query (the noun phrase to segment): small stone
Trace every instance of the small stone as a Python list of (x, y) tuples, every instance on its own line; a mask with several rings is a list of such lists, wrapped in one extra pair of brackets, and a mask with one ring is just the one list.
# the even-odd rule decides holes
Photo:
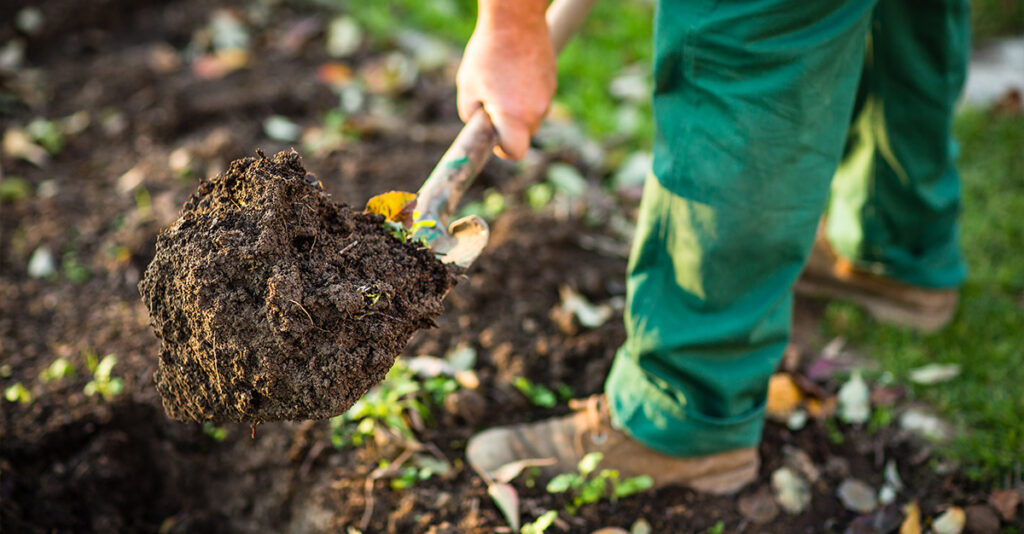
[(890, 485), (886, 484), (879, 491), (878, 496), (878, 500), (880, 504), (885, 505), (889, 505), (896, 501), (897, 493)]
[(475, 426), (483, 423), (487, 415), (487, 402), (483, 395), (473, 389), (461, 389), (447, 395), (444, 400), (444, 407), (448, 412), (461, 418), (471, 425)]
[(1000, 525), (1000, 521), (995, 512), (991, 507), (983, 504), (977, 504), (966, 507), (964, 511), (966, 516), (966, 530), (971, 533), (978, 534), (994, 534), (998, 533)]
[(30, 258), (27, 268), (29, 276), (33, 278), (43, 278), (51, 276), (56, 273), (57, 266), (53, 255), (48, 246), (42, 245), (35, 250)]
[(783, 510), (790, 514), (799, 514), (810, 504), (812, 496), (809, 484), (792, 469), (786, 466), (775, 471), (772, 476), (772, 486), (776, 500)]
[(820, 477), (820, 472), (813, 462), (808, 453), (801, 449), (790, 445), (783, 446), (784, 464), (795, 470), (812, 483), (817, 482)]
[(746, 495), (740, 498), (738, 504), (738, 508), (741, 514), (755, 523), (761, 524), (771, 522), (777, 515), (779, 510), (775, 502), (771, 490), (766, 486), (764, 486), (754, 493)]
[(845, 507), (852, 511), (860, 513), (868, 513), (874, 510), (878, 504), (874, 488), (862, 481), (850, 478), (843, 481), (837, 489), (837, 496)]
[(932, 526), (932, 530), (934, 534), (959, 534), (963, 531), (966, 521), (966, 516), (963, 510), (958, 507), (951, 507), (933, 521)]

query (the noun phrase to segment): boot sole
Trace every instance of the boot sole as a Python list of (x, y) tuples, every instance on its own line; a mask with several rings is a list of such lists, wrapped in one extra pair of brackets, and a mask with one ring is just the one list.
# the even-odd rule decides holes
[(898, 326), (910, 328), (925, 333), (930, 333), (940, 330), (951, 322), (956, 310), (956, 306), (924, 307), (910, 303), (897, 301), (881, 296), (869, 294), (832, 279), (819, 277), (805, 273), (798, 281), (794, 287), (796, 294), (810, 297), (839, 299), (849, 301), (861, 307), (877, 321)]

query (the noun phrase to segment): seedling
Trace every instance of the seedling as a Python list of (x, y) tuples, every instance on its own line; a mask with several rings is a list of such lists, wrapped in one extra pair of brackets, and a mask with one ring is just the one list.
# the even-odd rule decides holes
[(225, 440), (227, 436), (227, 429), (222, 426), (217, 426), (209, 422), (205, 422), (202, 427), (205, 434), (212, 438), (215, 442), (221, 442)]
[(72, 250), (65, 253), (62, 260), (62, 270), (65, 277), (73, 283), (78, 284), (86, 281), (92, 276), (88, 267), (80, 262), (75, 251)]
[[(431, 228), (436, 226), (436, 222), (432, 220), (424, 220), (414, 223), (408, 228), (401, 222), (386, 220), (384, 224), (385, 229), (394, 237), (403, 243), (407, 243), (411, 241), (419, 229), (426, 228)], [(418, 242), (426, 248), (428, 244), (424, 238)]]
[[(428, 455), (417, 454), (412, 456), (412, 465), (406, 465), (399, 471), (398, 475), (390, 480), (390, 485), (393, 490), (399, 491), (413, 486), (420, 482), (425, 481), (436, 475), (442, 476), (450, 472), (452, 468), (448, 462)], [(389, 466), (388, 462), (381, 462), (380, 468), (385, 469)]]
[(44, 383), (58, 380), (67, 377), (73, 377), (76, 373), (75, 368), (64, 358), (58, 358), (52, 362), (50, 366), (39, 374), (39, 379)]
[(404, 362), (398, 360), (386, 376), (385, 380), (361, 398), (346, 413), (330, 419), (331, 440), (336, 449), (349, 445), (359, 447), (373, 437), (378, 428), (390, 432), (407, 441), (416, 441), (408, 420), (412, 413), (422, 417), (429, 415), (429, 410), (419, 398), (421, 387), (420, 383), (416, 381), (412, 372)]
[(534, 522), (523, 525), (520, 531), (520, 534), (543, 534), (553, 523), (557, 516), (557, 512), (549, 510), (537, 518)]
[(358, 287), (356, 290), (371, 307), (375, 306), (382, 296), (390, 300), (390, 297), (387, 293), (383, 292), (377, 284), (369, 284)]
[(20, 382), (16, 382), (16, 383), (6, 388), (4, 396), (7, 401), (12, 402), (16, 402), (22, 404), (30, 404), (33, 400), (33, 396), (29, 390)]
[(123, 388), (123, 381), (121, 378), (112, 376), (112, 370), (117, 361), (115, 354), (107, 354), (102, 360), (97, 363), (97, 358), (95, 353), (89, 352), (87, 355), (87, 365), (93, 375), (93, 379), (86, 384), (83, 391), (90, 397), (98, 393), (102, 395), (105, 401), (109, 401), (122, 392)]
[(547, 408), (555, 407), (557, 399), (554, 393), (549, 389), (542, 385), (534, 383), (524, 377), (518, 376), (513, 379), (512, 384), (515, 387), (535, 405)]
[(723, 521), (720, 520), (706, 530), (707, 534), (723, 534), (725, 526)]
[(633, 477), (620, 481), (620, 475), (618, 471), (613, 469), (603, 469), (595, 473), (598, 465), (603, 458), (603, 454), (596, 452), (585, 455), (577, 465), (578, 473), (564, 473), (556, 476), (548, 484), (546, 488), (549, 493), (569, 493), (572, 497), (570, 503), (566, 505), (566, 511), (572, 515), (583, 505), (597, 502), (604, 498), (608, 498), (614, 501), (648, 489), (654, 485), (651, 476), (644, 475)]

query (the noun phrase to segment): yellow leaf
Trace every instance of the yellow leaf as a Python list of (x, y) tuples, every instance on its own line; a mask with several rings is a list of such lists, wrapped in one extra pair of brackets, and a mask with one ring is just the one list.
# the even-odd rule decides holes
[(373, 197), (367, 203), (365, 211), (370, 213), (382, 215), (389, 221), (402, 222), (411, 217), (412, 211), (415, 205), (416, 195), (412, 193), (397, 191), (391, 191)]
[(767, 403), (766, 409), (769, 415), (780, 417), (787, 417), (798, 407), (803, 398), (803, 394), (791, 376), (786, 373), (776, 373), (770, 379)]
[(916, 501), (913, 501), (905, 506), (903, 511), (906, 516), (899, 530), (899, 534), (921, 534), (920, 517), (920, 509)]

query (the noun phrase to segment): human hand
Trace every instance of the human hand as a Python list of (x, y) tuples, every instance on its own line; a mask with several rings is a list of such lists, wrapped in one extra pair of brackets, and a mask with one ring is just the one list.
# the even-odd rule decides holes
[(528, 150), (530, 138), (537, 129), (547, 111), (556, 88), (556, 67), (555, 56), (544, 15), (547, 1), (531, 0), (480, 0), (480, 13), (475, 30), (468, 43), (456, 77), (458, 112), (463, 121), (467, 121), (482, 106), (491, 119), (500, 140), (494, 152), (505, 159), (521, 160)]

